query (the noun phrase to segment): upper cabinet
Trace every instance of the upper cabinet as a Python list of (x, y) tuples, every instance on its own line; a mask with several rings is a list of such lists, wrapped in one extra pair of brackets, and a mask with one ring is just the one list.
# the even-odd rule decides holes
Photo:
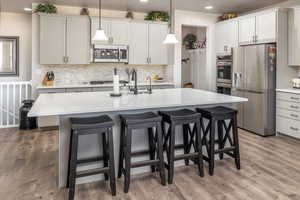
[(276, 21), (277, 15), (276, 17), (277, 12), (273, 11), (268, 13), (258, 15), (257, 17), (256, 15), (256, 42), (261, 43), (277, 42), (276, 41), (276, 37), (277, 19)]
[(70, 16), (48, 15), (40, 15), (40, 64), (89, 64), (89, 58), (90, 41), (89, 37), (90, 35), (89, 28), (89, 21), (88, 17), (84, 16)]
[(254, 17), (250, 17), (248, 18), (244, 18), (239, 20), (239, 43), (240, 45), (245, 44), (251, 44), (255, 42), (255, 34), (256, 36), (255, 28), (256, 28), (255, 24), (256, 18)]
[(231, 49), (238, 46), (238, 21), (236, 20), (228, 21), (226, 21), (218, 23), (216, 26), (216, 53), (218, 54), (222, 54), (231, 53)]
[(164, 45), (163, 42), (165, 38), (168, 33), (168, 25), (165, 23), (156, 23), (134, 22), (130, 22), (129, 39), (130, 42), (129, 47), (130, 56), (129, 59), (129, 64), (141, 64), (164, 65), (168, 65), (168, 52), (167, 45)]
[(277, 11), (274, 10), (266, 12), (258, 13), (254, 15), (248, 16), (243, 17), (239, 19), (239, 44), (242, 45), (264, 43), (276, 42), (277, 19)]
[(296, 65), (294, 66), (300, 66), (300, 58), (299, 54), (300, 50), (300, 9), (298, 9), (294, 8), (294, 9), (289, 10), (288, 17), (289, 18), (288, 22), (288, 39), (289, 39), (288, 43), (289, 48), (288, 53), (289, 51), (288, 57), (289, 55), (288, 60), (290, 66)]
[[(111, 19), (105, 18), (101, 20), (102, 28), (107, 36), (109, 40), (104, 42), (93, 42), (92, 40), (92, 43), (103, 44), (107, 44), (124, 45), (128, 45), (129, 43), (129, 36), (128, 38), (129, 32), (129, 21), (125, 19)], [(99, 27), (99, 19), (95, 17), (92, 17), (91, 22), (91, 38), (93, 37), (96, 31)]]

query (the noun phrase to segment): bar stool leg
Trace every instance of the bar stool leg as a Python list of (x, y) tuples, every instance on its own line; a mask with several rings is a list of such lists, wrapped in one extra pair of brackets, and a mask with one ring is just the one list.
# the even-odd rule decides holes
[[(224, 147), (223, 140), (224, 136), (222, 122), (220, 121), (217, 122), (218, 128), (218, 147), (219, 149), (223, 149)], [(222, 154), (221, 152), (219, 155), (220, 160), (222, 160), (224, 156), (223, 152)]]
[(70, 142), (69, 147), (69, 151), (68, 164), (68, 168), (67, 181), (66, 188), (69, 188), (69, 184), (70, 170), (71, 154), (72, 156), (71, 152), (72, 154), (72, 144), (73, 130), (71, 130), (70, 140), (69, 140)]
[(126, 141), (125, 159), (125, 179), (124, 192), (127, 193), (128, 193), (130, 184), (130, 180), (131, 164), (131, 148), (132, 134), (132, 130), (131, 128), (127, 128)]
[(235, 161), (237, 169), (240, 170), (241, 166), (240, 165), (240, 159), (239, 144), (238, 134), (237, 121), (237, 115), (235, 115), (233, 119), (233, 135), (235, 150)]
[(77, 131), (75, 131), (75, 135), (73, 135), (72, 140), (72, 149), (70, 167), (69, 187), (69, 200), (73, 200), (74, 198), (75, 192), (76, 174), (76, 170), (77, 154), (78, 140), (78, 136)]
[(121, 122), (120, 138), (120, 142), (119, 157), (118, 175), (118, 178), (121, 178), (122, 174), (122, 170), (124, 169), (123, 165), (124, 157), (124, 146), (125, 140), (124, 142), (125, 136), (125, 126), (123, 122)]
[[(189, 145), (188, 132), (188, 128), (189, 124), (184, 124), (183, 126), (182, 124), (183, 132), (183, 136), (184, 150), (184, 154), (188, 154), (189, 152)], [(189, 164), (189, 159), (185, 159), (185, 165), (188, 166)]]
[(169, 167), (168, 174), (168, 183), (171, 184), (173, 183), (174, 172), (174, 168), (175, 146), (175, 125), (171, 123), (170, 125), (170, 129), (169, 146), (169, 152), (168, 163)]
[(158, 123), (156, 128), (157, 134), (157, 147), (158, 145), (157, 149), (159, 161), (159, 167), (161, 182), (162, 185), (166, 185), (166, 181), (164, 165), (163, 147), (163, 141), (162, 132), (162, 128), (160, 124), (161, 123)]
[(202, 177), (204, 177), (204, 167), (203, 160), (202, 143), (201, 130), (200, 126), (200, 122), (198, 120), (195, 124), (196, 128), (196, 148), (198, 149), (194, 149), (198, 152), (198, 165), (199, 175)]
[[(106, 132), (102, 133), (102, 145), (103, 155), (103, 159), (104, 167), (108, 167), (108, 156), (107, 147)], [(105, 179), (107, 182), (108, 178), (108, 173), (104, 173)]]
[(115, 173), (114, 156), (114, 150), (113, 137), (113, 133), (111, 128), (109, 128), (107, 129), (108, 135), (108, 140), (109, 146), (108, 144), (109, 158), (109, 174), (111, 191), (113, 196), (117, 195), (116, 194), (116, 186)]
[(213, 119), (211, 119), (210, 135), (209, 139), (210, 137), (209, 143), (210, 141), (209, 149), (210, 147), (209, 154), (209, 173), (212, 177), (214, 173), (214, 163), (215, 157), (214, 159), (215, 151), (215, 125), (216, 121), (213, 117)]
[[(154, 141), (153, 128), (148, 128), (148, 138), (149, 148), (149, 152), (150, 160), (155, 160), (155, 145)], [(152, 173), (155, 172), (155, 167), (153, 164), (151, 167), (151, 171)]]

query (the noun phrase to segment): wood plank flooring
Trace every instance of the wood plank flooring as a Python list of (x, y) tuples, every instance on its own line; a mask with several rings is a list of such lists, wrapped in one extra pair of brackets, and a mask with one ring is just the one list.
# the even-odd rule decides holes
[[(300, 141), (282, 136), (265, 138), (240, 130), (240, 137), (242, 168), (240, 172), (236, 170), (233, 160), (229, 159), (216, 162), (215, 175), (211, 178), (207, 172), (207, 165), (205, 171), (205, 177), (201, 178), (196, 175), (196, 167), (193, 166), (177, 168), (175, 172), (175, 184), (163, 187), (159, 184), (158, 174), (146, 174), (133, 177), (129, 194), (124, 194), (122, 190), (123, 186), (123, 179), (118, 181), (118, 193), (116, 197), (111, 197), (108, 184), (109, 183), (101, 182), (79, 185), (76, 190), (76, 200), (90, 200), (97, 199), (108, 200), (112, 199), (121, 200), (149, 200), (191, 200), (195, 199), (210, 200), (300, 200)], [(27, 131), (21, 132), (16, 129), (0, 129), (0, 199), (7, 200), (35, 200), (39, 199), (54, 200), (66, 200), (69, 192), (65, 189), (61, 190), (57, 189), (58, 148), (58, 131)]]

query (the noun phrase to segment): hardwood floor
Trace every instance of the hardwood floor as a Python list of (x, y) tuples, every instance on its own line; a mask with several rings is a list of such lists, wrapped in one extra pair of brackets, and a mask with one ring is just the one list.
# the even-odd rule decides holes
[[(284, 200), (300, 200), (300, 140), (296, 140), (282, 136), (265, 138), (240, 130), (240, 139), (242, 166), (240, 171), (236, 170), (233, 160), (229, 159), (221, 161), (216, 161), (215, 174), (213, 177), (209, 177), (206, 167), (204, 179), (196, 175), (196, 167), (180, 167), (175, 170), (175, 181), (173, 185), (162, 187), (159, 182), (158, 174), (146, 174), (133, 177), (129, 194), (124, 194), (122, 190), (123, 184), (123, 179), (118, 181), (118, 193), (116, 197), (112, 197), (110, 193), (108, 183), (101, 182), (79, 185), (76, 190), (76, 200), (83, 200), (99, 199), (106, 200), (112, 199), (121, 200), (145, 200), (149, 199), (172, 200), (190, 200), (194, 199), (213, 200), (273, 200), (277, 199)], [(0, 129), (0, 199), (7, 200), (34, 200), (38, 199), (57, 200), (65, 200), (68, 196), (67, 189), (59, 190), (57, 186), (58, 148), (58, 131), (40, 131), (21, 132), (15, 129)]]

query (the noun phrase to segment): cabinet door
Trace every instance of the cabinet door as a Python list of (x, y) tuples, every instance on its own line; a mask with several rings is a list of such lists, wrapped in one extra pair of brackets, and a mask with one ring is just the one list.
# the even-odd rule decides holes
[(91, 40), (92, 44), (110, 44), (111, 42), (111, 20), (107, 19), (102, 19), (101, 22), (102, 29), (103, 29), (106, 35), (109, 39), (108, 41), (100, 41), (102, 42), (96, 41), (92, 41), (92, 39), (94, 36), (96, 32), (99, 28), (99, 21), (98, 17), (92, 17), (91, 20)]
[(42, 16), (44, 15), (40, 16), (40, 64), (64, 64), (65, 50), (65, 44), (66, 40), (65, 39), (66, 21), (66, 17), (62, 16)]
[(148, 64), (147, 59), (148, 61), (148, 25), (147, 23), (139, 22), (131, 22), (130, 25), (129, 35), (130, 39), (129, 56), (129, 64)]
[(277, 23), (276, 15), (276, 11), (275, 11), (273, 12), (272, 12), (256, 16), (256, 42), (259, 43), (265, 43), (276, 42), (276, 21)]
[(215, 38), (216, 36), (216, 53), (219, 54), (224, 53), (225, 49), (224, 50), (225, 46), (225, 42), (226, 43), (225, 41), (227, 36), (225, 33), (225, 23), (218, 23), (216, 26), (216, 30), (215, 28), (216, 33)]
[(84, 16), (68, 16), (67, 19), (67, 36), (66, 49), (67, 63), (70, 64), (88, 64), (90, 60), (90, 40), (89, 21), (88, 17)]
[(238, 22), (236, 21), (231, 21), (229, 22), (224, 22), (217, 24), (216, 29), (216, 52), (219, 53), (231, 53), (231, 49), (238, 46)]
[(250, 44), (254, 43), (255, 29), (255, 17), (250, 17), (248, 18), (240, 19), (239, 22), (239, 44), (241, 45)]
[(289, 65), (300, 65), (300, 56), (298, 56), (298, 54), (300, 51), (300, 9), (294, 9), (289, 11), (289, 26), (288, 30), (289, 34), (288, 36), (289, 50)]
[(111, 23), (111, 34), (112, 42), (113, 44), (122, 45), (128, 45), (129, 43), (129, 23), (128, 21), (121, 20), (123, 21), (112, 20)]
[(167, 50), (168, 45), (163, 44), (163, 42), (166, 37), (168, 33), (168, 25), (166, 24), (149, 24), (149, 60), (150, 64), (161, 65), (167, 65), (168, 63), (168, 48)]

